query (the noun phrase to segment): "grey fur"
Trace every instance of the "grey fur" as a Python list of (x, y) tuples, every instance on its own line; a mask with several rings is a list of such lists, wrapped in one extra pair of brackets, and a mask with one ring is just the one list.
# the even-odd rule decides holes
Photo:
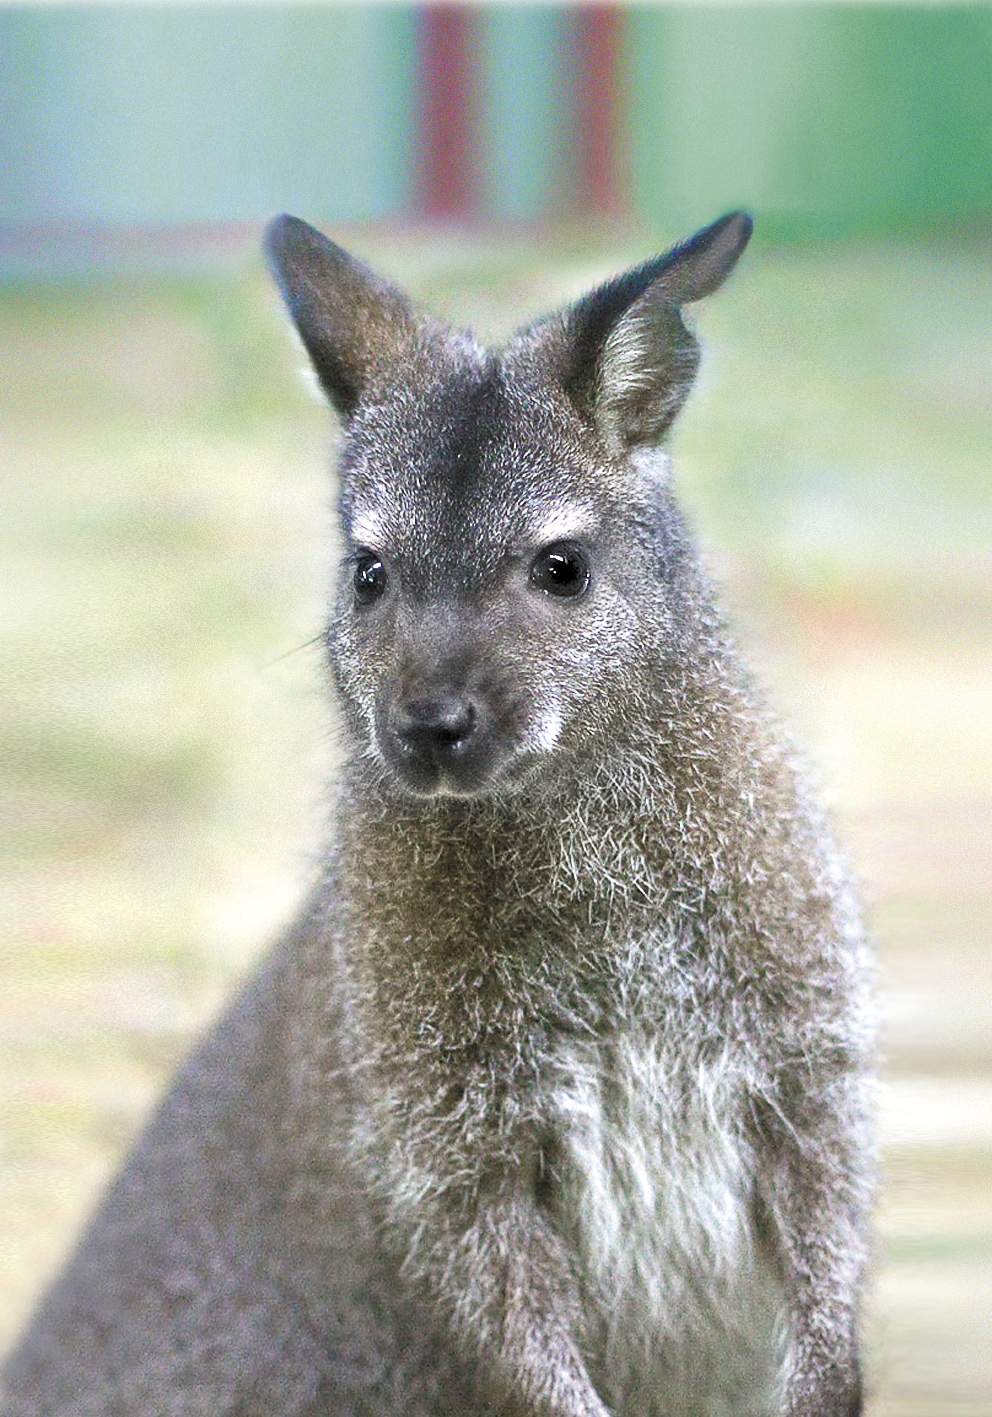
[(751, 234), (738, 213), (517, 337), (496, 355), (420, 315), (395, 291), (300, 221), (277, 218), (267, 238), (276, 274), (321, 380), (346, 422), (340, 507), (347, 548), (327, 638), (351, 745), (336, 794), (334, 846), (303, 918), (180, 1075), (5, 1370), (4, 1417), (655, 1417), (854, 1417), (860, 1410), (857, 1339), (871, 1173), (868, 1121), (872, 1047), (867, 958), (855, 904), (829, 833), (783, 738), (737, 660), (675, 504), (660, 441), (685, 395), (698, 358), (680, 308), (719, 286)]

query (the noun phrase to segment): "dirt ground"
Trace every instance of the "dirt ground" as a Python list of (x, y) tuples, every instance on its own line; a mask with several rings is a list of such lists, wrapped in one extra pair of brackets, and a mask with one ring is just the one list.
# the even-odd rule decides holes
[[(4, 445), (0, 640), (6, 665), (0, 708), (4, 896), (0, 926), (0, 1346), (12, 1338), (189, 1041), (293, 910), (320, 834), (322, 784), (334, 757), (334, 735), (315, 647), (330, 554), (327, 414), (306, 398), (262, 270), (246, 257), (242, 266), (154, 276), (130, 272), (0, 287)], [(884, 1038), (876, 1276), (868, 1324), (872, 1417), (992, 1417), (992, 759), (986, 739), (992, 716), (992, 485), (988, 465), (992, 378), (992, 259), (985, 248), (933, 243), (757, 251), (699, 320), (710, 358), (674, 445), (683, 487), (755, 661), (815, 761), (864, 888), (879, 949)], [(534, 250), (406, 233), (361, 234), (353, 244), (441, 309), (498, 334), (510, 305), (525, 314), (552, 304), (651, 249), (645, 237), (612, 251), (578, 238)]]

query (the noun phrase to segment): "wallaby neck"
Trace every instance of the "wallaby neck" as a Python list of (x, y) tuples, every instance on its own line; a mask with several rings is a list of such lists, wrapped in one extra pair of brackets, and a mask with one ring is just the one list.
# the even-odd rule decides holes
[(344, 774), (340, 831), (354, 844), (343, 856), (359, 865), (349, 882), (363, 908), (372, 892), (390, 914), (421, 918), (435, 936), (449, 928), (464, 940), (467, 922), (486, 935), (485, 921), (492, 921), (492, 935), (504, 950), (531, 921), (544, 930), (555, 920), (604, 924), (618, 906), (628, 914), (643, 904), (655, 913), (667, 897), (680, 910), (711, 886), (721, 835), (725, 838), (727, 801), (741, 801), (740, 774), (756, 770), (738, 741), (728, 741), (728, 715), (713, 710), (688, 712), (684, 687), (679, 704), (643, 720), (638, 731), (604, 744), (598, 754), (507, 791), (472, 797), (411, 798), (394, 791), (366, 758), (355, 758)]

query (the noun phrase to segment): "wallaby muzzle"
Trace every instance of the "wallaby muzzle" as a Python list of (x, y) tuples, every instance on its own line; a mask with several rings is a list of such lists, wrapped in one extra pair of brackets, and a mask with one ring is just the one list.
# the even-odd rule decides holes
[(463, 649), (438, 663), (432, 656), (407, 657), (395, 675), (385, 680), (375, 718), (376, 747), (400, 788), (418, 795), (475, 795), (514, 775), (532, 755), (525, 753), (526, 697), (510, 687), (507, 672), (482, 650)]
[(489, 758), (488, 744), (491, 737), (491, 714), (465, 693), (439, 687), (434, 691), (392, 702), (385, 718), (385, 735), (392, 760), (404, 782), (416, 790), (432, 790), (445, 786), (470, 790), (478, 783), (485, 759)]

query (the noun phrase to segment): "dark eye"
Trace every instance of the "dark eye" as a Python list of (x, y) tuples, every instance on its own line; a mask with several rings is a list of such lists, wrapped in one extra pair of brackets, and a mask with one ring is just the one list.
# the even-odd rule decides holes
[(530, 574), (531, 585), (551, 595), (560, 598), (577, 598), (587, 590), (590, 580), (589, 567), (583, 554), (577, 546), (568, 542), (553, 543), (539, 553), (532, 563)]
[(369, 605), (382, 596), (385, 591), (388, 581), (386, 569), (381, 560), (373, 554), (367, 553), (360, 557), (356, 564), (353, 579), (354, 596), (360, 605)]

